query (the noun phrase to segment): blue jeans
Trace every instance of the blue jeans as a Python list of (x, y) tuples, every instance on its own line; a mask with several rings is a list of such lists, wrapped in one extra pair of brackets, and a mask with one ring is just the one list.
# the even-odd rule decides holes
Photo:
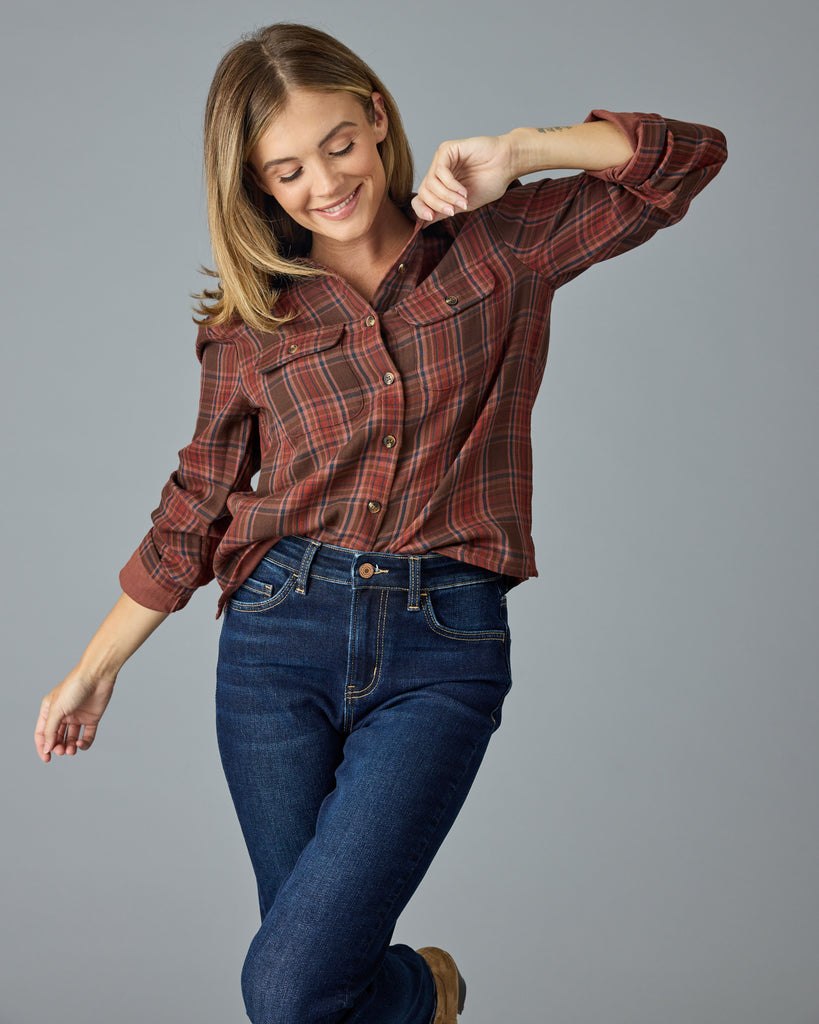
[(431, 1024), (436, 1008), (435, 984), (424, 960), (407, 946), (390, 943), (396, 920), (423, 877), (465, 799), (491, 735), (500, 723), (500, 706), (511, 684), (505, 595), (509, 582), (502, 576), (437, 555), (414, 557), (356, 551), (287, 537), (275, 545), (227, 605), (220, 640), (217, 692), (217, 731), (222, 762), (257, 880), (262, 923), (249, 948), (242, 975), (244, 1002), (252, 1024)]

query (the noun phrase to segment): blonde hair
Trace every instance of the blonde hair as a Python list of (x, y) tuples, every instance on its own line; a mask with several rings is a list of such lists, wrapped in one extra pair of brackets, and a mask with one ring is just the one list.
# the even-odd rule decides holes
[(247, 164), (250, 153), (286, 103), (289, 91), (296, 88), (347, 92), (357, 98), (372, 123), (374, 116), (372, 92), (381, 93), (388, 119), (388, 132), (379, 148), (390, 198), (398, 205), (407, 204), (413, 185), (413, 166), (411, 152), (395, 102), (369, 66), (339, 41), (319, 30), (299, 24), (278, 23), (259, 30), (233, 46), (219, 64), (208, 95), (204, 128), (204, 163), (210, 236), (216, 270), (203, 269), (206, 274), (219, 279), (218, 287), (197, 294), (196, 322), (219, 325), (238, 317), (250, 327), (268, 331), (293, 318), (294, 310), (276, 316), (275, 305), (288, 278), (316, 276), (320, 271), (304, 262), (311, 245), (310, 232), (296, 224), (273, 198), (259, 189)]

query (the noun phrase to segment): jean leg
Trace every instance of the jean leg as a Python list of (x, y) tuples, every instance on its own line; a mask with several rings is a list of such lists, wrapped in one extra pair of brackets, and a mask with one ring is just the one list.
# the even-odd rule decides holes
[(342, 742), (337, 732), (317, 715), (312, 723), (307, 714), (297, 723), (281, 719), (272, 711), (265, 715), (256, 710), (252, 717), (236, 707), (239, 698), (224, 685), (220, 689), (217, 716), (217, 733), (223, 768), (255, 874), (262, 918), (268, 912), (283, 882), (291, 872), (300, 854), (315, 832), (316, 821), (322, 801), (335, 784), (334, 771), (341, 757)]
[[(332, 688), (329, 667), (316, 660), (306, 666), (307, 657), (299, 645), (290, 643), (287, 630), (278, 631), (260, 623), (260, 618), (237, 615), (227, 608), (220, 644), (216, 699), (217, 736), (223, 768), (255, 874), (262, 919), (268, 912), (281, 886), (314, 833), (321, 803), (335, 785), (334, 771), (342, 759), (343, 737), (330, 719), (324, 693)], [(325, 648), (332, 655), (328, 636)]]
[(322, 804), (315, 833), (277, 896), (251, 946), (243, 973), (243, 990), (252, 1024), (428, 1024), (435, 1006), (434, 985), (423, 960), (405, 946), (388, 946), (396, 919), (419, 884), (456, 817), (472, 783), (494, 727), (489, 707), (482, 713), (451, 698), (441, 701), (428, 690), (379, 709), (362, 719), (345, 744), (343, 760), (336, 773), (336, 787)]

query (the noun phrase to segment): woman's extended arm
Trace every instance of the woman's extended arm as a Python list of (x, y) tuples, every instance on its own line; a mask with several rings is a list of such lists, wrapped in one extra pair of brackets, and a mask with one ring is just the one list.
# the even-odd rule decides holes
[(123, 593), (90, 642), (78, 664), (60, 684), (43, 699), (35, 732), (35, 742), (39, 756), (47, 764), (52, 755), (73, 755), (78, 750), (88, 749), (94, 741), (99, 721), (110, 699), (118, 672), (126, 661), (169, 614), (145, 608)]
[[(658, 230), (677, 223), (685, 214), (693, 198), (714, 178), (727, 158), (727, 145), (722, 131), (706, 125), (666, 118), (654, 113), (620, 113), (595, 108), (581, 125), (551, 129), (521, 128), (497, 137), (480, 137), (445, 143), (439, 148), (412, 204), (418, 216), (429, 221), (491, 204), (488, 222), (497, 241), (557, 288), (591, 266), (642, 245)], [(514, 180), (522, 174), (558, 167), (579, 170), (577, 174), (552, 178), (548, 176), (520, 187)]]
[(453, 215), (455, 211), (478, 208), (501, 197), (512, 181), (526, 174), (555, 169), (601, 170), (622, 164), (630, 159), (634, 151), (627, 137), (615, 124), (601, 120), (576, 125), (547, 128), (518, 128), (497, 137), (484, 136), (446, 142), (440, 146), (413, 202), (413, 207), (420, 218), (430, 221)]

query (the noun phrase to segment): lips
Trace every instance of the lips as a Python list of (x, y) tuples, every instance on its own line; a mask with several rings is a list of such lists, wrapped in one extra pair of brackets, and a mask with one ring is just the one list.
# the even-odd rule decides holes
[(338, 202), (322, 208), (314, 208), (314, 212), (322, 214), (326, 216), (336, 216), (345, 212), (353, 207), (360, 193), (361, 185), (359, 184), (354, 191)]

